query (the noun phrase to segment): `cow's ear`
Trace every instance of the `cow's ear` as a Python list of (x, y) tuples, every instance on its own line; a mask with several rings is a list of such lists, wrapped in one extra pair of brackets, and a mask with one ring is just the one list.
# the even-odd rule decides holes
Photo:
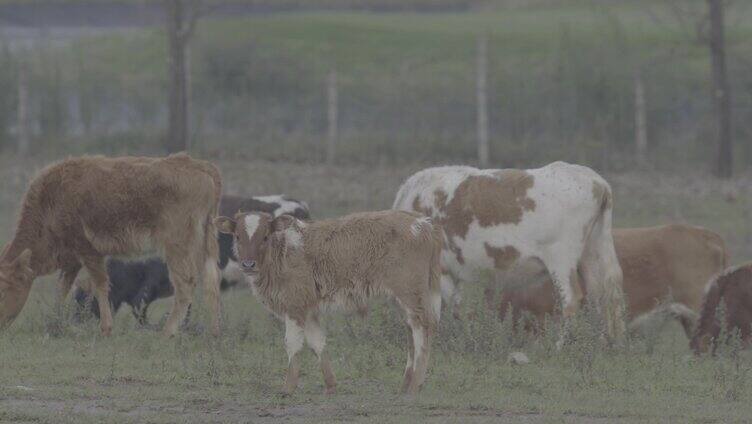
[(288, 228), (294, 224), (297, 219), (292, 216), (287, 214), (283, 214), (276, 218), (272, 222), (272, 227), (273, 231), (282, 231)]
[(214, 223), (217, 229), (221, 233), (234, 234), (236, 226), (236, 222), (231, 218), (222, 216), (215, 218)]
[(31, 258), (32, 254), (31, 250), (27, 248), (18, 255), (11, 263), (11, 267), (13, 274), (18, 275), (28, 275), (32, 273), (31, 264)]

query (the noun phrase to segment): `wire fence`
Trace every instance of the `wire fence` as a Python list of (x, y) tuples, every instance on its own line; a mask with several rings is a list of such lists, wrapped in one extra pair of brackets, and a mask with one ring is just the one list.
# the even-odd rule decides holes
[[(477, 162), (479, 132), (487, 131), (491, 166), (531, 166), (555, 160), (568, 160), (614, 171), (637, 166), (635, 76), (639, 72), (643, 90), (647, 166), (671, 169), (709, 167), (714, 153), (714, 114), (710, 95), (709, 60), (701, 46), (684, 55), (669, 55), (645, 66), (644, 53), (630, 46), (610, 26), (586, 36), (563, 24), (549, 39), (531, 47), (499, 34), (487, 35), (486, 57), (479, 61), (476, 34), (437, 39), (371, 34), (386, 40), (365, 42), (355, 50), (345, 43), (307, 42), (302, 46), (278, 46), (245, 36), (217, 35), (217, 26), (206, 29), (191, 46), (191, 149), (209, 155), (247, 155), (257, 158), (303, 162), (340, 161), (366, 163), (431, 161), (436, 162)], [(124, 153), (160, 153), (167, 115), (166, 49), (161, 30), (140, 30), (72, 37), (65, 43), (53, 34), (42, 33), (21, 44), (0, 39), (0, 147), (7, 152), (16, 150), (26, 122), (31, 152), (61, 154), (87, 152)], [(752, 76), (748, 63), (730, 58), (737, 163), (746, 168), (752, 156), (748, 141), (752, 127)], [(478, 65), (487, 66), (483, 93), (478, 92)], [(479, 98), (484, 100), (487, 118), (479, 128)], [(18, 105), (25, 101), (28, 111), (20, 117)]]

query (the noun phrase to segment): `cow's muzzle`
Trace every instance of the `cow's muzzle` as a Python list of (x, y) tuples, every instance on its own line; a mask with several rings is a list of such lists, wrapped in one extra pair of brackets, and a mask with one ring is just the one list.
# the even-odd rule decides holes
[(245, 260), (241, 261), (241, 266), (242, 270), (246, 273), (257, 273), (257, 262), (252, 260)]

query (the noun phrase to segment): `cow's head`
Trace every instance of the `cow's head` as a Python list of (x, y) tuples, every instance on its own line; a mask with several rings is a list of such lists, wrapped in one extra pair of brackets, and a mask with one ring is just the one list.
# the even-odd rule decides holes
[(275, 247), (286, 246), (300, 242), (300, 234), (296, 227), (297, 219), (289, 215), (282, 215), (276, 218), (267, 213), (237, 213), (234, 218), (224, 217), (216, 217), (215, 224), (219, 232), (234, 235), (234, 249), (243, 272), (250, 275), (256, 275), (264, 265), (268, 257), (267, 252)]
[(31, 257), (31, 251), (28, 248), (16, 257), (11, 259), (4, 257), (0, 260), (0, 328), (10, 325), (22, 309), (27, 299), (31, 286), (34, 277), (34, 273), (30, 267)]
[(708, 333), (696, 333), (690, 342), (690, 347), (696, 355), (700, 355), (709, 352), (710, 348), (713, 343), (713, 337)]
[(696, 355), (700, 355), (710, 352), (715, 353), (721, 332), (721, 327), (714, 315), (711, 319), (705, 319), (703, 315), (698, 323), (693, 336), (690, 341), (690, 347)]

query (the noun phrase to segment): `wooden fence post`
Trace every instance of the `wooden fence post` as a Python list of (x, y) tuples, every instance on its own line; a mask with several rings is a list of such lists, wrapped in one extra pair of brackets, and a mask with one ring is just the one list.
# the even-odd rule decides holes
[(17, 90), (18, 97), (17, 110), (17, 152), (20, 157), (25, 157), (29, 154), (30, 134), (29, 109), (29, 90), (28, 83), (29, 65), (28, 58), (24, 57), (24, 52), (19, 52)]
[(635, 133), (636, 153), (638, 162), (642, 164), (645, 162), (646, 158), (647, 142), (647, 121), (645, 94), (642, 74), (641, 70), (638, 70), (635, 75)]
[(477, 44), (477, 63), (476, 86), (477, 116), (476, 127), (478, 148), (478, 163), (481, 168), (487, 168), (489, 160), (489, 135), (488, 124), (487, 101), (487, 76), (488, 56), (487, 52), (488, 36), (484, 34), (478, 37)]
[(328, 111), (327, 115), (328, 125), (328, 134), (326, 148), (326, 164), (329, 166), (333, 166), (336, 158), (336, 148), (338, 133), (338, 102), (337, 79), (337, 75), (336, 70), (331, 70), (327, 77), (327, 95)]

